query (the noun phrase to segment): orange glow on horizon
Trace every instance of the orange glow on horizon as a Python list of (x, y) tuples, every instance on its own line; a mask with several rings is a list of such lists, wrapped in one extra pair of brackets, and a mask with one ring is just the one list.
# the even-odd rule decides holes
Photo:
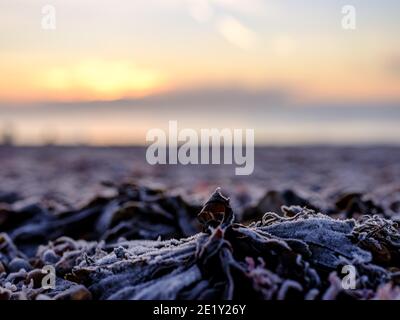
[(32, 102), (53, 101), (62, 102), (85, 101), (103, 101), (142, 97), (165, 90), (166, 84), (165, 78), (159, 72), (137, 67), (126, 61), (112, 61), (92, 60), (66, 66), (48, 66), (40, 68), (40, 66), (2, 66), (3, 71), (0, 80), (0, 100), (10, 102)]
[(365, 101), (382, 98), (388, 100), (400, 99), (400, 83), (398, 79), (394, 79), (373, 70), (358, 72), (362, 68), (351, 68), (351, 64), (340, 64), (340, 60), (327, 65), (317, 60), (312, 64), (304, 59), (305, 64), (286, 64), (282, 62), (267, 71), (265, 67), (256, 68), (252, 63), (247, 69), (239, 66), (230, 69), (224, 65), (217, 69), (213, 64), (200, 66), (195, 64), (181, 66), (174, 64), (149, 68), (136, 65), (128, 60), (105, 60), (95, 59), (64, 63), (52, 61), (34, 60), (27, 64), (20, 56), (13, 59), (3, 59), (0, 63), (1, 74), (0, 79), (0, 102), (18, 103), (108, 101), (133, 98), (140, 98), (170, 91), (174, 92), (206, 87), (213, 88), (235, 87), (247, 90), (283, 89), (293, 93), (298, 102), (354, 100)]

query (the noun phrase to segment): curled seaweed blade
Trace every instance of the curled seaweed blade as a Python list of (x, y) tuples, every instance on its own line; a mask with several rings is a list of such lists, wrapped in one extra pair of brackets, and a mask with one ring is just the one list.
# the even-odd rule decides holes
[(214, 228), (219, 225), (222, 226), (227, 226), (233, 223), (234, 215), (232, 209), (230, 205), (230, 199), (222, 195), (221, 188), (218, 187), (210, 197), (208, 201), (207, 201), (198, 215), (198, 219), (206, 230), (209, 226)]

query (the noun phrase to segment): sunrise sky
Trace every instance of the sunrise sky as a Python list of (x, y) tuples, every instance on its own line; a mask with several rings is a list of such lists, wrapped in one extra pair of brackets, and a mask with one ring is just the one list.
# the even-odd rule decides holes
[[(374, 135), (376, 141), (384, 140), (399, 132), (390, 130), (389, 123), (398, 128), (400, 101), (400, 2), (396, 0), (355, 0), (351, 1), (323, 0), (145, 0), (67, 0), (1, 0), (0, 5), (0, 123), (11, 123), (16, 129), (20, 143), (40, 142), (47, 129), (51, 127), (60, 142), (76, 142), (78, 136), (89, 143), (139, 142), (146, 128), (165, 123), (186, 108), (197, 110), (194, 106), (217, 108), (222, 114), (228, 110), (236, 110), (222, 127), (240, 126), (244, 108), (253, 108), (254, 116), (242, 124), (247, 126), (262, 116), (280, 126), (280, 137), (287, 137), (286, 142), (298, 142), (298, 133), (270, 119), (279, 118), (283, 108), (298, 110), (286, 113), (295, 114), (310, 107), (318, 110), (316, 119), (326, 118), (324, 108), (332, 114), (338, 108), (350, 108), (358, 126), (375, 124), (370, 115), (364, 123), (356, 116), (359, 110), (378, 108), (388, 115), (385, 121), (377, 119), (376, 125), (385, 129)], [(356, 30), (344, 30), (341, 25), (343, 6), (351, 4), (356, 8)], [(56, 10), (56, 30), (44, 30), (41, 25), (43, 17), (42, 7), (51, 4)], [(299, 127), (304, 137), (312, 136), (318, 121), (308, 117)], [(136, 131), (128, 130), (129, 125), (126, 114), (135, 118)], [(328, 132), (325, 141), (339, 141), (350, 138), (335, 139), (335, 133)], [(206, 123), (192, 123), (187, 115), (185, 125), (204, 127)], [(118, 141), (125, 123), (125, 141)], [(255, 121), (261, 132), (265, 131), (262, 125)], [(114, 116), (112, 125), (106, 121)]]

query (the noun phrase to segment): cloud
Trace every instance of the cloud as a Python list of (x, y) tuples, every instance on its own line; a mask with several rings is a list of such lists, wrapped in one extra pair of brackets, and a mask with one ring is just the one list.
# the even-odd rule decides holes
[(242, 49), (250, 49), (254, 47), (256, 43), (257, 38), (256, 33), (249, 28), (245, 26), (237, 19), (231, 16), (227, 15), (217, 20), (217, 29), (222, 36), (229, 42), (234, 45)]
[(248, 12), (248, 7), (253, 8), (252, 4), (257, 7), (260, 5), (258, 1), (227, 0), (218, 0), (213, 2), (206, 0), (188, 0), (189, 9), (189, 13), (198, 23), (214, 22), (217, 30), (228, 42), (242, 49), (250, 49), (254, 47), (257, 39), (256, 32), (243, 24), (239, 19), (234, 17), (226, 12), (233, 11), (240, 13), (249, 13), (254, 14), (253, 11)]
[[(257, 15), (266, 10), (267, 4), (266, 6), (266, 1), (260, 0), (214, 0), (214, 3), (219, 6), (226, 10), (242, 14)], [(272, 8), (271, 7), (271, 3), (268, 3), (268, 9)]]
[(204, 0), (189, 0), (189, 10), (190, 14), (196, 21), (200, 22), (200, 23), (209, 21), (212, 17), (214, 13), (214, 11), (209, 2), (210, 1)]

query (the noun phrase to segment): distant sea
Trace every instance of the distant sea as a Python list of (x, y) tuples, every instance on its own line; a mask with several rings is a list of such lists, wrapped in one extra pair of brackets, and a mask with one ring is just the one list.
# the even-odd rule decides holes
[(262, 145), (345, 144), (400, 144), (400, 106), (393, 104), (380, 106), (350, 105), (298, 106), (285, 105), (281, 106), (239, 103), (235, 105), (224, 104), (218, 105), (180, 105), (175, 107), (166, 105), (132, 105), (124, 101), (103, 103), (49, 105), (0, 108), (0, 133), (3, 132), (3, 136), (11, 136), (15, 144), (30, 145), (51, 143), (56, 144), (119, 145), (146, 145), (146, 132), (153, 128), (168, 129), (168, 120), (177, 120), (179, 129), (190, 128), (197, 130), (211, 128), (222, 128), (255, 129), (255, 144)]

